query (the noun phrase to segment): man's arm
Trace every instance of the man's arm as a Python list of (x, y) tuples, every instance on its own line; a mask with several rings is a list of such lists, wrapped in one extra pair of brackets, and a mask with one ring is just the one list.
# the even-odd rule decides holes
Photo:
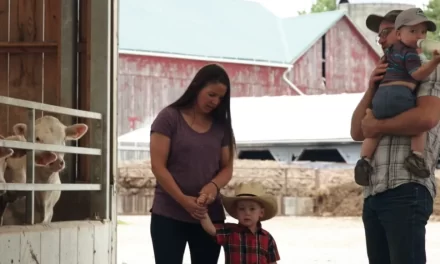
[(422, 96), (417, 99), (417, 106), (393, 118), (380, 120), (377, 121), (376, 129), (381, 134), (408, 136), (413, 136), (428, 131), (437, 125), (440, 120), (440, 100), (440, 92), (438, 96)]
[(376, 89), (376, 84), (382, 80), (386, 71), (388, 64), (384, 62), (386, 58), (382, 57), (379, 63), (373, 71), (370, 76), (369, 82), (368, 83), (368, 87), (363, 97), (354, 111), (352, 116), (351, 125), (351, 137), (356, 141), (363, 141), (365, 138), (363, 134), (362, 127), (362, 121), (365, 116), (367, 108), (370, 108)]
[(416, 135), (428, 131), (434, 127), (439, 123), (440, 119), (440, 72), (438, 68), (429, 77), (429, 78), (420, 84), (419, 88), (417, 102), (417, 106), (393, 118), (376, 121), (375, 128), (379, 134), (410, 136)]
[(370, 86), (367, 90), (359, 103), (355, 109), (352, 116), (351, 123), (351, 131), (350, 131), (352, 139), (356, 141), (363, 141), (365, 138), (363, 134), (362, 127), (361, 125), (366, 113), (366, 109), (370, 108), (371, 104), (374, 94), (374, 90), (375, 90), (374, 86)]

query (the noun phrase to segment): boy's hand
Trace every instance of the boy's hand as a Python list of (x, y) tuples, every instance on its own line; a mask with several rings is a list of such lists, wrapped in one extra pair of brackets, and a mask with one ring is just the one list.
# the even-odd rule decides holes
[(207, 195), (203, 193), (201, 193), (199, 197), (197, 199), (197, 204), (200, 206), (205, 206), (205, 205), (207, 201)]

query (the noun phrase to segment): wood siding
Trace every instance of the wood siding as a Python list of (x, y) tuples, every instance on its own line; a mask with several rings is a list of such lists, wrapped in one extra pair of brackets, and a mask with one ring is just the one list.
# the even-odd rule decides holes
[[(0, 0), (0, 95), (58, 105), (60, 100), (60, 58), (59, 54), (61, 25), (60, 19), (61, 13), (60, 0), (25, 0), (18, 1)], [(28, 114), (25, 109), (0, 105), (0, 110), (2, 114), (0, 118), (0, 134), (6, 135), (11, 131), (14, 124), (20, 122), (27, 122)]]
[(48, 225), (20, 226), (1, 227), (0, 232), (0, 254), (1, 258), (0, 263), (19, 263), (28, 264), (32, 263), (55, 264), (106, 264), (110, 263), (112, 249), (110, 233), (113, 228), (111, 223), (107, 222), (93, 221), (87, 222), (83, 221), (81, 222), (74, 222), (52, 223)]
[[(345, 17), (338, 22), (302, 56), (296, 61), (289, 79), (306, 94), (319, 94), (356, 93), (365, 91), (369, 77), (377, 62), (380, 58), (348, 20)], [(325, 52), (323, 55), (323, 44), (325, 48)], [(325, 69), (325, 74), (323, 74), (323, 68)], [(323, 67), (323, 60), (325, 63)]]

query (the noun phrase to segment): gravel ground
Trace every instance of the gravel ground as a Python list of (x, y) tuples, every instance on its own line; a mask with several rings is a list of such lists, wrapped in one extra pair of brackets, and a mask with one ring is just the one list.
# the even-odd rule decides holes
[[(363, 227), (360, 218), (326, 218), (304, 217), (277, 217), (263, 223), (263, 227), (269, 231), (275, 238), (280, 252), (281, 260), (278, 264), (290, 264), (294, 263), (309, 264), (332, 264), (368, 264), (366, 253)], [(150, 216), (118, 216), (121, 223), (118, 227), (118, 264), (137, 264), (154, 263), (154, 259), (149, 230)], [(428, 263), (440, 263), (440, 222), (431, 221), (427, 227), (427, 251)], [(189, 251), (186, 251), (183, 264), (190, 264)], [(223, 252), (218, 263), (224, 263)]]

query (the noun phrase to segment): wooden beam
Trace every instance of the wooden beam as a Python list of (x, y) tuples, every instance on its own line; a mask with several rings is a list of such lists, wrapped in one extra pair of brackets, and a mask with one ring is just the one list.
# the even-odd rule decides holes
[(57, 51), (58, 45), (57, 43), (47, 42), (0, 42), (0, 53), (52, 53), (56, 53)]
[[(79, 41), (78, 45), (79, 53), (79, 67), (78, 106), (80, 110), (90, 110), (90, 94), (91, 50), (91, 45), (90, 41), (91, 33), (91, 0), (79, 0)], [(82, 155), (78, 157), (78, 181), (89, 182), (91, 181), (90, 173), (90, 158)], [(90, 146), (91, 140), (90, 142), (91, 130), (79, 140), (79, 146)], [(91, 128), (91, 122), (87, 119), (80, 118), (78, 121), (86, 124)]]

